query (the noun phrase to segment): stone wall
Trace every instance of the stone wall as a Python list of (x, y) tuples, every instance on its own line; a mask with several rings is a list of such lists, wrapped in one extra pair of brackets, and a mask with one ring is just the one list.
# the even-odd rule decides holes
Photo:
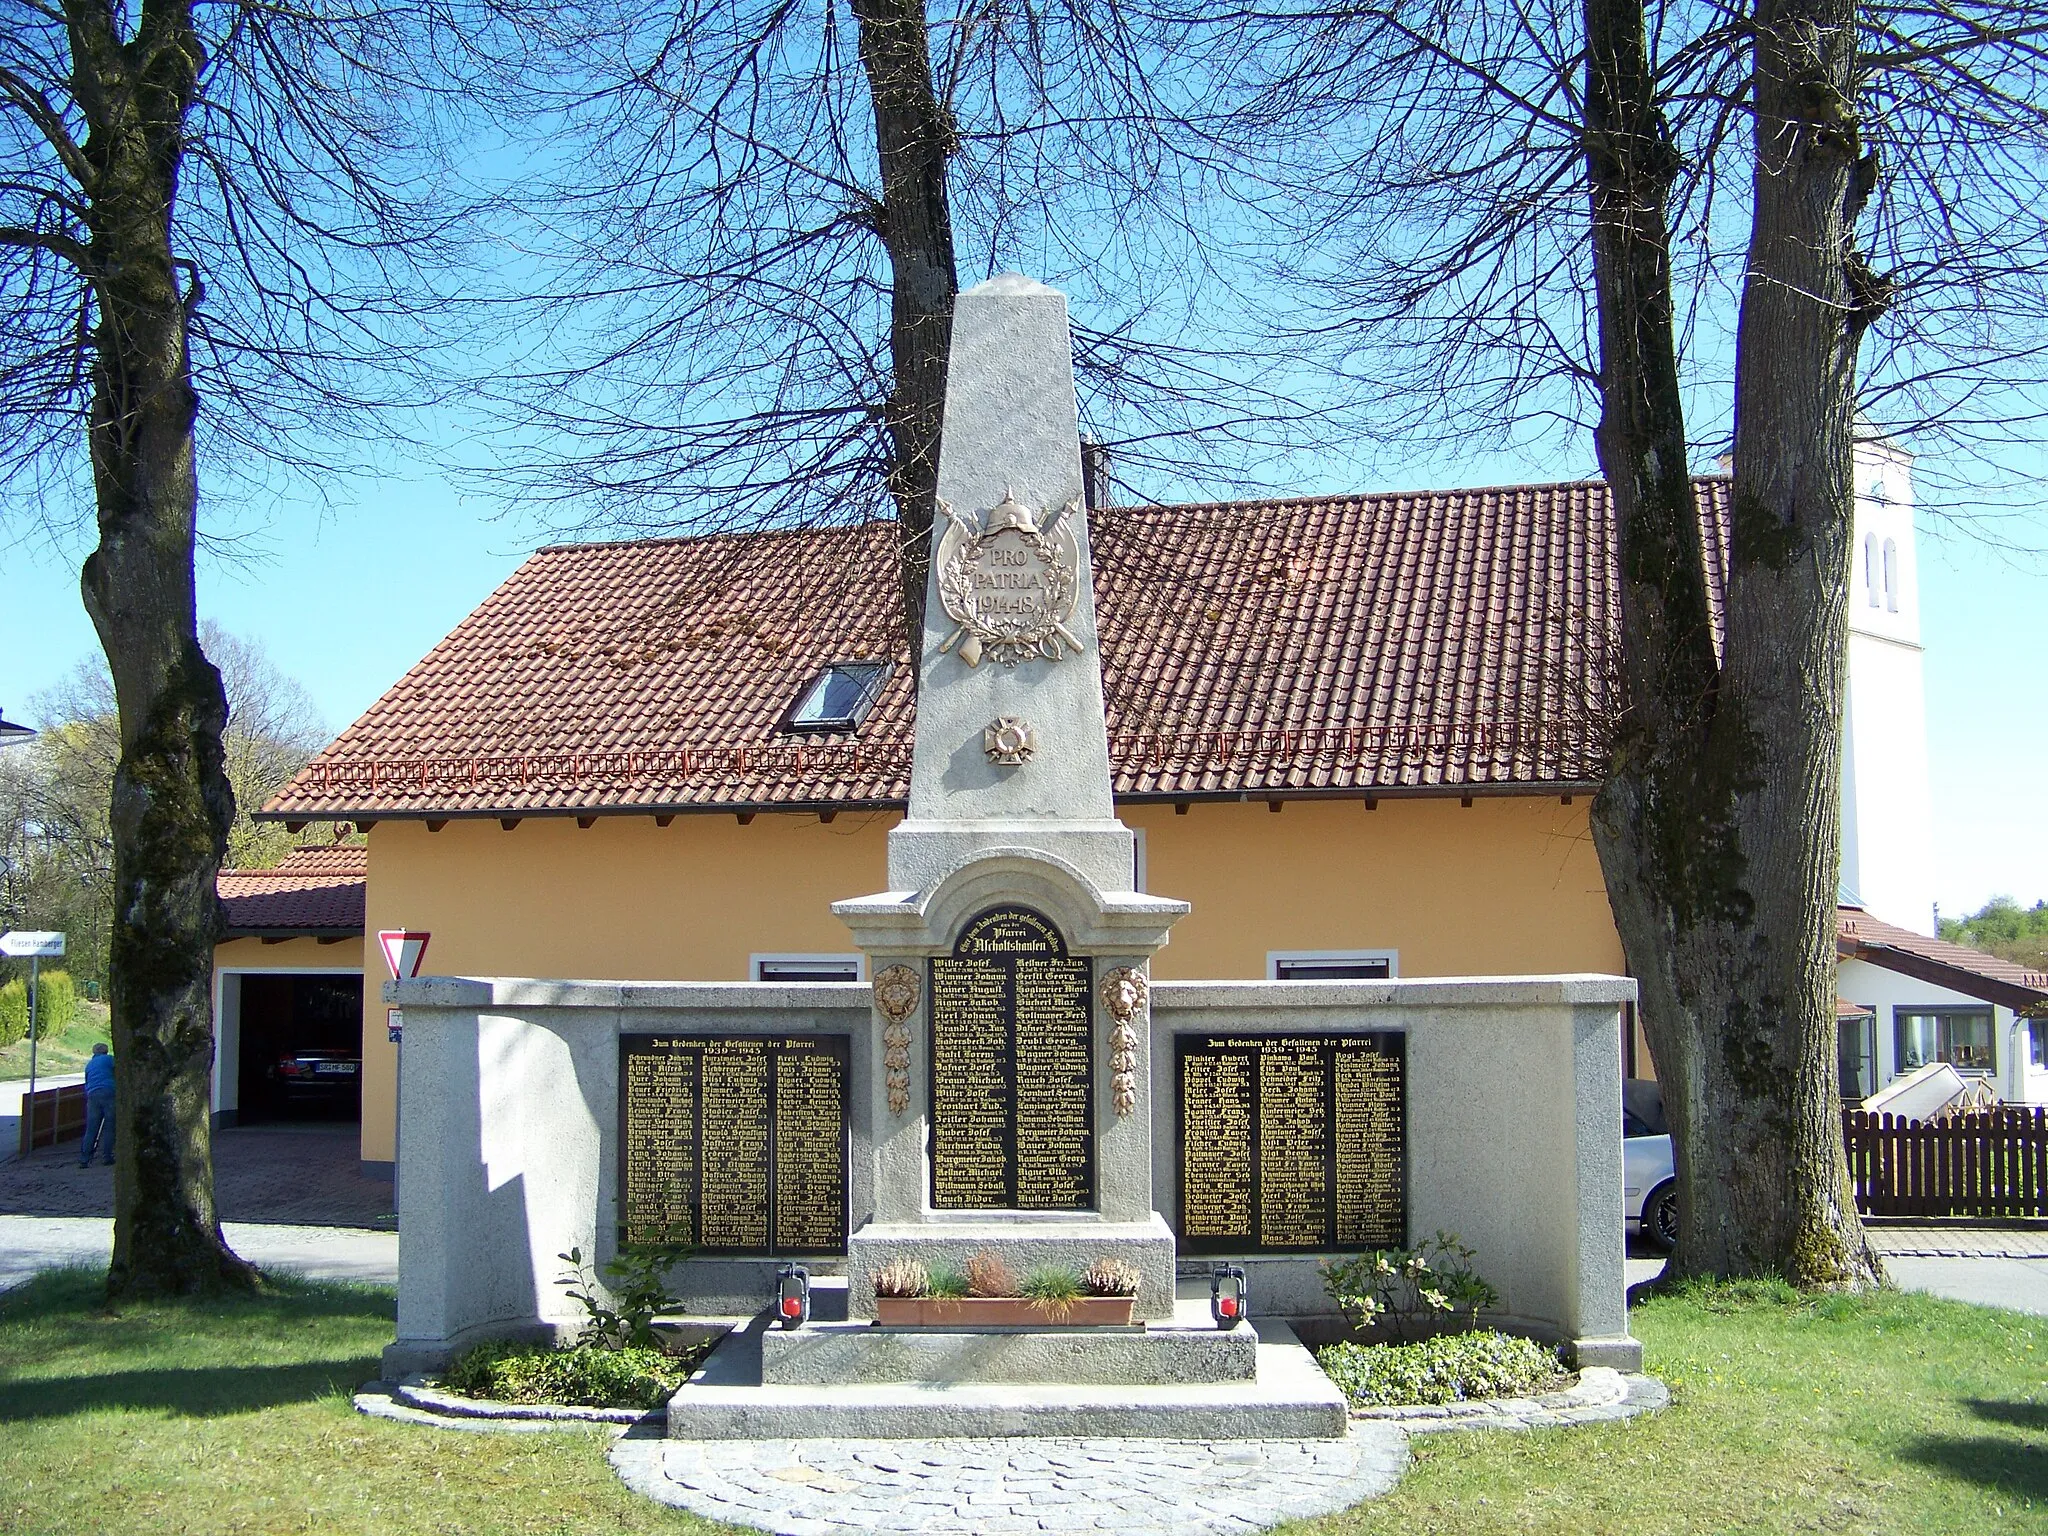
[[(619, 1128), (618, 1041), (622, 1033), (852, 1034), (845, 1112), (852, 1145), (848, 1214), (856, 1228), (874, 1211), (879, 1085), (862, 1034), (873, 1026), (867, 987), (855, 984), (660, 984), (435, 978), (386, 986), (386, 998), (405, 1007), (400, 1152), (401, 1267), (398, 1334), (386, 1370), (419, 1370), (484, 1337), (549, 1335), (576, 1325), (581, 1314), (556, 1283), (569, 1247), (606, 1258), (614, 1252)], [(1537, 1335), (1571, 1342), (1586, 1364), (1636, 1364), (1624, 1306), (1618, 1015), (1634, 984), (1614, 977), (1569, 976), (1438, 981), (1306, 983), (1161, 983), (1152, 991), (1152, 1182), (1157, 1208), (1171, 1225), (1178, 1206), (1173, 1043), (1177, 1032), (1403, 1031), (1407, 1037), (1407, 1200), (1412, 1237), (1450, 1229), (1478, 1252), (1477, 1267), (1503, 1294), (1502, 1321)], [(686, 1264), (681, 1286), (701, 1314), (752, 1312), (765, 1304), (777, 1260), (703, 1259)], [(1312, 1256), (1248, 1257), (1254, 1317), (1330, 1318)], [(1182, 1262), (1185, 1275), (1206, 1275), (1208, 1258)]]

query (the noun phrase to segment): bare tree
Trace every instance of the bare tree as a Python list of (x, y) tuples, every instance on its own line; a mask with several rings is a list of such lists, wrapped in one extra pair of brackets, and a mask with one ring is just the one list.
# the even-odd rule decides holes
[[(1614, 501), (1621, 586), (1618, 626), (1624, 701), (1592, 827), (1676, 1135), (1684, 1229), (1670, 1274), (1781, 1273), (1803, 1284), (1864, 1284), (1881, 1272), (1850, 1203), (1841, 1147), (1834, 1046), (1834, 940), (1852, 439), (1859, 398), (1899, 427), (1983, 441), (1991, 415), (2036, 420), (2048, 323), (2048, 132), (2038, 18), (2007, 5), (1788, 0), (1650, 7), (1641, 0), (1557, 0), (1534, 8), (1386, 4), (1229, 11), (1268, 129), (1304, 138), (1315, 158), (1278, 157), (1269, 182), (1296, 200), (1307, 236), (1285, 275), (1321, 295), (1318, 333), (1337, 365), (1379, 392), (1391, 428), (1581, 431), (1588, 426)], [(1689, 410), (1734, 428), (1726, 568), (1717, 583), (1692, 479)]]
[[(63, 928), (69, 933), (69, 970), (104, 987), (112, 929), (114, 854), (110, 816), (113, 781), (120, 762), (121, 736), (112, 680), (103, 656), (82, 659), (61, 682), (31, 700), (30, 714), (43, 724), (37, 740), (0, 757), (0, 925)], [(201, 645), (221, 670), (228, 706), (222, 756), (237, 810), (228, 835), (228, 859), (238, 868), (268, 867), (282, 860), (292, 841), (279, 824), (255, 822), (249, 813), (287, 783), (329, 737), (325, 726), (304, 687), (278, 670), (258, 645), (205, 620), (200, 627)]]
[(1273, 362), (1229, 333), (1228, 244), (1210, 238), (1201, 217), (1210, 178), (1229, 154), (1174, 49), (1186, 30), (1170, 14), (1071, 0), (854, 0), (849, 13), (817, 0), (690, 1), (658, 13), (594, 2), (561, 22), (577, 99), (559, 98), (558, 171), (533, 183), (534, 248), (554, 294), (525, 351), (487, 383), (521, 433), (497, 475), (568, 527), (649, 533), (897, 519), (908, 633), (919, 634), (952, 305), (962, 271), (1017, 265), (1077, 288), (1077, 366), (1089, 429), (1110, 446), (1121, 474), (1183, 476), (1194, 457), (1212, 486), (1330, 435)]
[(120, 727), (111, 798), (113, 932), (108, 984), (120, 1070), (112, 1295), (246, 1287), (255, 1275), (222, 1241), (213, 1199), (208, 1124), (211, 959), (219, 919), (214, 884), (235, 811), (221, 740), (229, 703), (197, 631), (193, 578), (201, 456), (303, 463), (307, 427), (342, 429), (395, 398), (392, 378), (422, 355), (420, 323), (435, 300), (426, 276), (449, 251), (450, 220), (433, 153), (470, 73), (487, 65), (467, 43), (488, 31), (455, 0), (281, 7), (244, 0), (12, 0), (0, 36), (0, 468), (9, 490), (48, 520), (63, 520), (88, 478), (99, 539), (82, 572), (83, 596), (107, 656)]

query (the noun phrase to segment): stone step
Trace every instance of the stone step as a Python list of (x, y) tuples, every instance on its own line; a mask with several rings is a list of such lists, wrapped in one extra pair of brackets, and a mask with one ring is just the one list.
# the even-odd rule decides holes
[(873, 1382), (818, 1385), (762, 1384), (763, 1318), (729, 1337), (668, 1406), (668, 1436), (687, 1440), (1045, 1436), (1175, 1439), (1318, 1439), (1343, 1437), (1349, 1418), (1345, 1400), (1284, 1323), (1257, 1324), (1256, 1375), (1253, 1380), (1143, 1385), (1095, 1383), (997, 1382)]
[(849, 1322), (810, 1325), (792, 1332), (770, 1327), (761, 1338), (764, 1385), (849, 1385), (886, 1383), (1167, 1385), (1250, 1381), (1256, 1377), (1258, 1337), (1247, 1323), (1222, 1331), (1209, 1324), (1192, 1327), (1060, 1328), (897, 1328)]

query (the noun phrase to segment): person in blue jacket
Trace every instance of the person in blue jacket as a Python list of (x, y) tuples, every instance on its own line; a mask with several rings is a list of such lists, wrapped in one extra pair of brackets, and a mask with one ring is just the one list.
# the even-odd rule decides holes
[(81, 1168), (89, 1166), (97, 1143), (104, 1130), (104, 1163), (111, 1166), (114, 1162), (115, 1063), (105, 1042), (95, 1043), (92, 1055), (85, 1067), (86, 1119), (79, 1164)]

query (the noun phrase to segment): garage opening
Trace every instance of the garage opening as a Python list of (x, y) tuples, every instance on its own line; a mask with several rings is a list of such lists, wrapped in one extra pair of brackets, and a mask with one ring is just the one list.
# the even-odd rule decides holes
[(248, 974), (239, 975), (237, 1103), (234, 1121), (240, 1125), (294, 1121), (360, 1122), (362, 1065), (362, 974), (356, 972)]

